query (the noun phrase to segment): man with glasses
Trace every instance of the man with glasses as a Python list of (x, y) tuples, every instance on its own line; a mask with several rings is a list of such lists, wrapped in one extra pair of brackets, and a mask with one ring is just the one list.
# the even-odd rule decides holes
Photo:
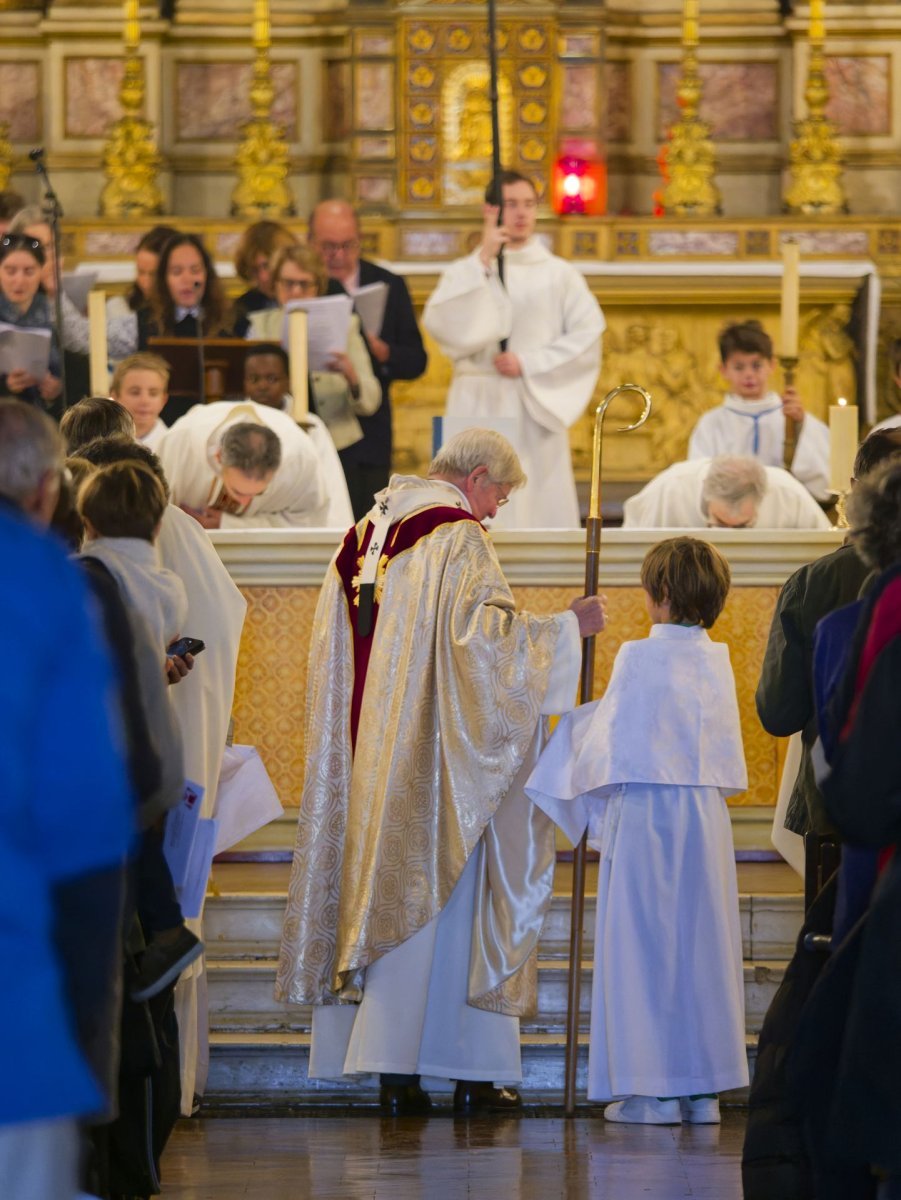
[(425, 373), (427, 358), (407, 287), (401, 276), (360, 257), (360, 234), (357, 214), (347, 201), (328, 198), (314, 208), (309, 219), (308, 240), (323, 258), (330, 280), (330, 291), (345, 291), (352, 296), (361, 288), (376, 282), (385, 282), (388, 290), (382, 326), (378, 334), (365, 334), (375, 374), (382, 389), (382, 403), (373, 415), (359, 418), (364, 438), (342, 453), (355, 519), (359, 520), (370, 508), (374, 494), (387, 486), (391, 467), (392, 437), (390, 387), (394, 380), (413, 380)]
[(577, 599), (566, 613), (540, 617), (518, 612), (482, 523), (526, 480), (512, 446), (496, 432), (471, 428), (448, 441), (431, 464), (428, 479), (394, 475), (364, 523), (350, 530), (327, 573), (311, 638), (305, 778), (276, 990), (282, 1002), (314, 1005), (309, 1075), (315, 1079), (378, 1073), (385, 1114), (423, 1113), (431, 1108), (420, 1075), (457, 1080), (453, 1106), (460, 1112), (517, 1108), (521, 1066), (518, 1016), (527, 1009), (534, 981), (534, 952), (553, 882), (555, 851), (552, 827), (521, 788), (541, 747), (544, 715), (569, 709), (575, 698), (582, 638), (601, 631), (606, 621), (603, 598)]
[(664, 470), (635, 495), (625, 501), (623, 526), (629, 528), (695, 528), (830, 529), (831, 523), (804, 485), (785, 469), (765, 466), (752, 456), (723, 456), (676, 463)]
[[(456, 426), (489, 424), (510, 438), (532, 483), (527, 493), (515, 497), (502, 522), (508, 528), (579, 527), (579, 514), (568, 432), (590, 401), (599, 374), (604, 318), (580, 271), (549, 252), (535, 234), (539, 200), (532, 180), (515, 172), (501, 173), (502, 208), (486, 203), (481, 243), (472, 254), (449, 265), (424, 309), (423, 323), (454, 364), (454, 376), (448, 393), (446, 415)], [(499, 278), (498, 255), (503, 247), (504, 281)]]

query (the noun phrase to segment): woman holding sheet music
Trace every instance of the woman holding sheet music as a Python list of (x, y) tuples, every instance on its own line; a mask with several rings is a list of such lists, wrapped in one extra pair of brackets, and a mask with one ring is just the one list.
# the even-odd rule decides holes
[[(345, 350), (332, 350), (326, 370), (314, 370), (310, 376), (310, 406), (326, 425), (339, 451), (361, 440), (364, 434), (357, 417), (372, 415), (379, 407), (382, 398), (381, 387), (373, 371), (371, 359), (360, 331), (359, 317), (352, 313)], [(298, 300), (308, 301), (325, 295), (328, 279), (324, 264), (316, 251), (306, 245), (285, 246), (276, 252), (271, 264), (274, 291), (279, 307), (250, 313), (247, 339), (284, 343), (285, 305)]]
[[(0, 362), (0, 394), (11, 396), (46, 409), (51, 409), (62, 391), (59, 373), (59, 352), (53, 332), (50, 302), (40, 287), (45, 257), (40, 241), (24, 234), (5, 234), (0, 241)], [(16, 337), (17, 332), (35, 335), (30, 338)]]

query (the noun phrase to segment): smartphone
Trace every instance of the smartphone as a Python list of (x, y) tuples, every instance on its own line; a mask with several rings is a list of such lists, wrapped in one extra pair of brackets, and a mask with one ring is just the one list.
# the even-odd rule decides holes
[(205, 643), (200, 639), (184, 636), (172, 643), (167, 649), (167, 654), (171, 657), (176, 656), (183, 657), (188, 654), (195, 655), (195, 656), (205, 649)]

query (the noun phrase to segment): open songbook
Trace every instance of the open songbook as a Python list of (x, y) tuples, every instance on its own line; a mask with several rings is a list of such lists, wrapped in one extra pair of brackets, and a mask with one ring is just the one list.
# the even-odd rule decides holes
[(24, 370), (38, 380), (42, 380), (48, 369), (51, 344), (51, 333), (50, 329), (21, 327), (0, 322), (0, 375), (8, 375), (11, 371)]
[(302, 310), (307, 313), (308, 347), (308, 365), (311, 372), (331, 370), (329, 364), (335, 353), (346, 353), (353, 302), (352, 298), (344, 293), (314, 298), (292, 301), (285, 306), (285, 316), (282, 333), (282, 344), (285, 349), (289, 349), (288, 315), (291, 311)]

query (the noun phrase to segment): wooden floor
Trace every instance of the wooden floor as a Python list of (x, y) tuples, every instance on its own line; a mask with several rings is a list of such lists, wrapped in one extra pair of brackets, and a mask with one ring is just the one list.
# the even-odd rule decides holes
[(446, 1115), (425, 1119), (383, 1120), (375, 1116), (304, 1116), (284, 1118), (199, 1119), (179, 1124), (163, 1160), (163, 1200), (504, 1200), (675, 1200), (686, 1197), (708, 1200), (741, 1200), (740, 1159), (744, 1128), (744, 1113), (726, 1112), (721, 1127), (684, 1126), (675, 1128), (611, 1125), (599, 1117), (528, 1117), (455, 1120)]

